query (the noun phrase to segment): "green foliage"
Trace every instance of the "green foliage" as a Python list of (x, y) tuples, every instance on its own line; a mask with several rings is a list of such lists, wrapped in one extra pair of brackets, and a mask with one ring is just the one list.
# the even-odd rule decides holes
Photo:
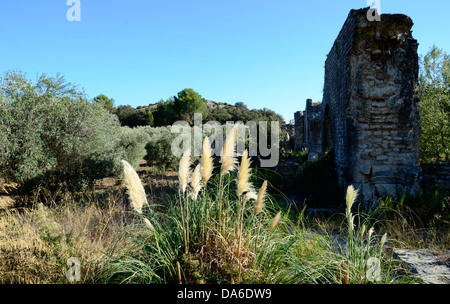
[(177, 135), (172, 133), (170, 127), (166, 127), (148, 128), (143, 128), (149, 136), (149, 140), (145, 146), (146, 152), (145, 160), (151, 165), (156, 166), (161, 169), (174, 169), (177, 167), (180, 157), (174, 156), (171, 150), (171, 145), (173, 141)]
[(209, 113), (207, 104), (205, 100), (196, 92), (192, 88), (187, 88), (178, 93), (174, 100), (174, 104), (179, 115), (179, 120), (188, 121), (192, 126), (194, 122), (194, 113), (201, 113), (203, 118), (206, 119)]
[(275, 198), (283, 197), (283, 196), (282, 192), (281, 194), (278, 189), (281, 189), (286, 182), (286, 181), (282, 175), (282, 174), (271, 168), (264, 168), (260, 167), (262, 168), (257, 168), (257, 170), (254, 170), (254, 175), (252, 176), (252, 180), (254, 184), (260, 186), (262, 183), (262, 181), (267, 180), (270, 187), (269, 191), (278, 191), (270, 194)]
[(146, 148), (145, 148), (150, 139), (149, 135), (144, 128), (136, 128), (122, 127), (120, 132), (119, 151), (118, 151), (122, 157), (124, 159), (130, 163), (134, 168), (138, 167), (141, 160), (143, 160), (147, 153)]
[(420, 84), (419, 88), (420, 100), (419, 106), (422, 131), (421, 135), (420, 150), (420, 157), (422, 162), (450, 161), (450, 56), (434, 45), (422, 61), (420, 76)]
[(153, 121), (153, 116), (152, 112), (143, 108), (139, 109), (134, 108), (129, 105), (123, 105), (118, 107), (116, 113), (122, 126), (127, 126), (132, 128), (142, 126), (152, 125)]
[(165, 109), (165, 102), (162, 98), (157, 104), (156, 109), (153, 113), (154, 121), (153, 126), (157, 127), (166, 126), (164, 113)]
[(415, 215), (416, 218), (411, 218), (412, 221), (416, 221), (415, 226), (426, 226), (423, 228), (431, 228), (448, 227), (448, 223), (450, 222), (450, 191), (442, 188), (438, 185), (428, 185), (423, 188), (423, 193), (416, 195), (406, 195), (406, 194), (399, 198), (394, 198), (388, 195), (378, 199), (380, 207), (389, 208), (398, 212), (407, 213), (411, 216)]
[(101, 105), (107, 110), (111, 113), (114, 113), (116, 109), (114, 107), (114, 99), (108, 97), (105, 95), (101, 94), (99, 95), (93, 99), (93, 102)]
[(280, 125), (284, 124), (284, 119), (278, 114), (273, 111), (266, 108), (259, 110), (251, 110), (246, 107), (244, 103), (236, 103), (236, 106), (228, 105), (222, 105), (214, 107), (210, 110), (210, 115), (209, 113), (208, 119), (212, 121), (217, 121), (224, 125), (228, 121), (235, 121), (233, 122), (241, 121), (245, 123), (249, 121), (253, 121), (257, 122), (262, 121), (279, 121)]
[(146, 122), (148, 126), (154, 126), (154, 119), (153, 112), (150, 110), (147, 111)]
[(238, 121), (246, 122), (253, 121), (257, 122), (262, 121), (279, 121), (280, 125), (284, 124), (283, 118), (278, 114), (271, 110), (265, 108), (261, 110), (249, 110), (243, 102), (238, 102), (234, 105), (224, 104), (219, 104), (208, 107), (206, 101), (197, 93), (191, 89), (186, 89), (178, 93), (178, 97), (172, 97), (165, 101), (161, 99), (158, 103), (156, 108), (153, 113), (155, 117), (154, 125), (159, 127), (170, 125), (179, 120), (188, 121), (192, 126), (193, 122), (193, 113), (201, 113), (204, 121), (207, 117), (207, 121), (216, 121), (224, 125), (229, 121), (237, 122)]
[(203, 119), (207, 119), (209, 112), (206, 101), (196, 92), (192, 89), (188, 88), (181, 91), (177, 95), (166, 100), (160, 100), (157, 105), (156, 110), (154, 110), (155, 121), (154, 122), (154, 126), (158, 127), (171, 125), (177, 121), (186, 121), (193, 126), (194, 122), (194, 113), (201, 113)]
[(0, 144), (0, 178), (33, 187), (38, 184), (44, 184), (50, 186), (64, 185), (71, 189), (78, 189), (97, 178), (111, 173), (120, 156), (116, 152), (120, 127), (115, 115), (110, 114), (103, 106), (97, 103), (88, 103), (84, 95), (76, 86), (66, 82), (63, 76), (51, 77), (41, 75), (35, 85), (22, 74), (14, 71), (3, 74), (0, 84), (1, 95), (0, 106), (0, 136), (2, 140)]
[(235, 107), (238, 108), (247, 108), (247, 105), (245, 103), (241, 102), (237, 102), (236, 104), (235, 102)]
[(302, 165), (308, 161), (308, 154), (307, 150), (302, 150), (304, 151), (289, 151), (290, 156), (295, 157), (298, 164), (301, 165)]
[(172, 97), (165, 101), (164, 100), (160, 100), (157, 104), (156, 111), (155, 109), (152, 113), (154, 117), (154, 121), (153, 126), (157, 127), (161, 127), (171, 125), (177, 121), (178, 121), (180, 116), (174, 102), (174, 97)]
[(212, 121), (217, 121), (221, 123), (222, 124), (226, 123), (228, 121), (233, 121), (233, 115), (227, 109), (221, 108), (214, 108), (213, 110), (212, 108), (210, 115), (209, 114), (209, 119)]
[(284, 141), (286, 134), (281, 129), (281, 127), (284, 123), (284, 119), (278, 114), (273, 111), (266, 108), (259, 110), (250, 110), (244, 105), (237, 103), (238, 106), (224, 105), (217, 106), (212, 108), (208, 117), (208, 120), (213, 121), (217, 121), (222, 124), (226, 124), (227, 121), (231, 121), (236, 122), (240, 121), (244, 123), (244, 124), (251, 121), (255, 122), (258, 126), (258, 135), (260, 130), (259, 125), (260, 122), (267, 122), (267, 130), (263, 131), (268, 135), (267, 139), (269, 144), (271, 143), (271, 139), (272, 129), (271, 122), (279, 121), (279, 143)]

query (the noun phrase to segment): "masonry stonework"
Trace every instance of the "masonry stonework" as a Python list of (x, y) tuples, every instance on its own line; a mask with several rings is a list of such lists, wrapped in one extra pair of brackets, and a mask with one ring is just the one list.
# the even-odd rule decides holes
[(304, 111), (297, 111), (299, 112), (295, 112), (294, 116), (295, 126), (294, 131), (295, 129), (294, 138), (294, 149), (297, 151), (301, 151), (307, 149), (305, 134), (305, 122)]
[[(303, 135), (296, 135), (296, 139), (305, 136), (305, 142), (312, 159), (329, 148), (334, 147), (336, 168), (343, 186), (353, 185), (360, 190), (361, 198), (366, 202), (374, 200), (381, 195), (390, 194), (395, 195), (406, 192), (416, 193), (420, 188), (421, 168), (419, 164), (419, 140), (420, 132), (418, 102), (418, 68), (417, 41), (412, 37), (411, 30), (413, 23), (409, 17), (401, 14), (382, 14), (380, 23), (367, 21), (367, 9), (351, 10), (327, 58), (325, 66), (325, 79), (323, 100), (319, 110), (312, 110), (317, 104), (308, 103), (303, 116)], [(309, 119), (308, 112), (317, 115)], [(296, 130), (301, 127), (296, 118)], [(312, 131), (320, 127), (319, 135)]]
[(312, 99), (307, 99), (305, 111), (300, 111), (295, 113), (295, 149), (298, 150), (308, 149), (308, 160), (317, 160), (319, 155), (322, 153), (322, 103), (313, 103)]

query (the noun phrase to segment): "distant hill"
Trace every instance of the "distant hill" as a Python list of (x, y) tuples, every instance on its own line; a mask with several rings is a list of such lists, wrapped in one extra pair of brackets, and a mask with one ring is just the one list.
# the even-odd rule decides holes
[[(260, 109), (250, 109), (242, 102), (237, 102), (233, 105), (228, 103), (214, 101), (203, 98), (201, 99), (206, 102), (208, 110), (207, 120), (212, 121), (217, 121), (222, 124), (224, 124), (229, 121), (241, 121), (245, 123), (249, 121), (279, 121), (281, 125), (285, 124), (283, 117), (272, 110), (266, 108)], [(139, 106), (135, 109), (130, 106), (123, 106), (119, 107), (121, 111), (117, 111), (119, 118), (123, 125), (131, 125), (129, 126), (144, 125), (148, 119), (149, 111), (155, 119), (151, 121), (153, 126), (159, 126), (170, 125), (179, 118), (174, 110), (174, 108), (169, 106), (173, 101), (169, 99), (168, 100), (150, 104), (146, 106)]]

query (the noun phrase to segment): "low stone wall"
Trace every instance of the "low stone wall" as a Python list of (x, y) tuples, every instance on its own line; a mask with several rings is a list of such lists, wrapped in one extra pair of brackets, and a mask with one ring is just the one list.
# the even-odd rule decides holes
[(439, 184), (445, 189), (450, 190), (450, 163), (433, 163), (421, 164), (423, 175), (422, 182), (424, 185), (428, 184), (430, 185), (435, 184)]

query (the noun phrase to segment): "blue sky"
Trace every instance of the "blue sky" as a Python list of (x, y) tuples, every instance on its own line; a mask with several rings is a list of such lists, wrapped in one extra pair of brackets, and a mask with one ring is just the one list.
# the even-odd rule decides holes
[[(365, 0), (324, 0), (320, 1), (280, 0), (81, 0), (81, 22), (69, 22), (66, 17), (67, 0), (0, 0), (0, 72), (15, 69), (22, 70), (31, 79), (42, 73), (53, 75), (59, 72), (69, 81), (80, 85), (91, 99), (101, 93), (115, 99), (117, 105), (146, 105), (175, 95), (184, 88), (192, 88), (208, 100), (232, 103), (242, 101), (250, 108), (269, 108), (281, 114), (288, 121), (292, 119), (295, 111), (303, 110), (307, 97), (319, 102), (322, 97), (325, 59), (350, 10), (368, 6)], [(450, 54), (450, 0), (381, 0), (382, 13), (404, 13), (414, 20), (413, 35), (420, 43), (419, 54), (425, 54), (434, 43)]]

